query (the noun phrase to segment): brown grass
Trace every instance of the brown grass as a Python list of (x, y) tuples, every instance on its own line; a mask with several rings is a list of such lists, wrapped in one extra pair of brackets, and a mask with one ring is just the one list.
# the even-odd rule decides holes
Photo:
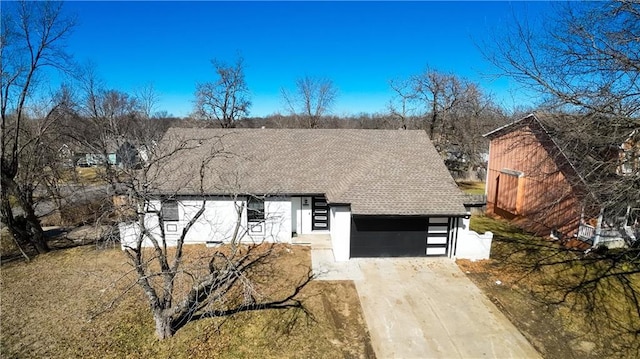
[[(478, 262), (459, 260), (458, 264), (468, 275), (512, 321), (545, 357), (553, 358), (560, 357), (566, 358), (637, 357), (639, 347), (638, 336), (632, 332), (640, 328), (640, 317), (633, 299), (618, 280), (613, 277), (604, 279), (596, 286), (582, 285), (584, 279), (598, 278), (603, 269), (612, 264), (605, 260), (597, 260), (591, 256), (585, 256), (581, 251), (569, 250), (545, 238), (536, 237), (510, 225), (508, 221), (479, 216), (472, 218), (471, 229), (481, 232), (489, 230), (495, 234), (492, 245), (491, 260)], [(627, 276), (628, 283), (640, 293), (640, 275)], [(629, 270), (623, 264), (617, 270)]]
[[(96, 312), (102, 311), (131, 283), (130, 268), (125, 256), (120, 250), (97, 250), (93, 247), (79, 247), (39, 256), (30, 263), (10, 263), (2, 267), (0, 289), (2, 304), (0, 357), (48, 357), (67, 358), (71, 357), (186, 358), (227, 358), (250, 357), (277, 358), (330, 358), (343, 357), (358, 358), (373, 357), (368, 334), (355, 288), (352, 282), (342, 281), (333, 282), (313, 281), (303, 292), (304, 303), (312, 315), (307, 316), (298, 311), (265, 311), (245, 313), (225, 318), (207, 319), (188, 324), (170, 339), (159, 341), (155, 338), (153, 322), (143, 294), (136, 286), (113, 307), (95, 318)], [(278, 252), (274, 265), (281, 270), (270, 291), (274, 294), (294, 284), (302, 272), (308, 270), (310, 258), (309, 248), (297, 246), (282, 246)], [(191, 258), (200, 257), (212, 250), (203, 246), (188, 246), (186, 255)]]
[(100, 167), (76, 167), (67, 173), (66, 173), (63, 180), (71, 182), (86, 184), (95, 184), (104, 182), (104, 168)]

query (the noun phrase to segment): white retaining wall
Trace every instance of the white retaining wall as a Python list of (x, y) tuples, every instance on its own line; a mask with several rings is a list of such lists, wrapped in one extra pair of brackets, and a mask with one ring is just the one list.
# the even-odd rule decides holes
[(455, 258), (475, 260), (489, 259), (493, 234), (492, 232), (486, 232), (483, 234), (479, 234), (469, 229), (470, 219), (466, 218), (460, 221), (460, 227), (458, 227), (458, 238), (457, 238)]

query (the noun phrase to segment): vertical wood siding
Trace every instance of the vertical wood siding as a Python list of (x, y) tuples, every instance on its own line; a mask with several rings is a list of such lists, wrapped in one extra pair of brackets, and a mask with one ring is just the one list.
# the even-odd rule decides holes
[[(526, 126), (491, 140), (491, 147), (487, 177), (487, 210), (509, 219), (517, 219), (517, 223), (528, 230), (544, 235), (555, 229), (567, 235), (572, 235), (576, 232), (581, 212), (581, 207), (577, 190), (569, 182), (566, 176), (560, 169), (562, 162), (551, 141), (543, 134), (534, 132), (531, 127)], [(521, 171), (524, 175), (519, 177), (502, 171), (504, 170)]]

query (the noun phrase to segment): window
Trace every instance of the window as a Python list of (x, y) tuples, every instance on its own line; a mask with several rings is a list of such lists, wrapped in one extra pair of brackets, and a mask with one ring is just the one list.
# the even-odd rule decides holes
[(249, 197), (247, 204), (247, 216), (249, 222), (257, 222), (264, 221), (265, 217), (264, 206), (264, 200), (259, 198)]
[(178, 205), (177, 201), (167, 201), (162, 204), (162, 217), (164, 221), (178, 221), (179, 219), (179, 214)]

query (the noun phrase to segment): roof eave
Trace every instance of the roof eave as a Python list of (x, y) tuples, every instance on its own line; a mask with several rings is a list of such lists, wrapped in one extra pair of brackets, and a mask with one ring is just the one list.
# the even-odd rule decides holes
[(481, 136), (491, 139), (503, 134), (511, 131), (525, 124), (526, 120), (533, 119), (537, 120), (535, 113), (531, 113), (526, 116), (510, 123), (506, 124), (487, 133)]

